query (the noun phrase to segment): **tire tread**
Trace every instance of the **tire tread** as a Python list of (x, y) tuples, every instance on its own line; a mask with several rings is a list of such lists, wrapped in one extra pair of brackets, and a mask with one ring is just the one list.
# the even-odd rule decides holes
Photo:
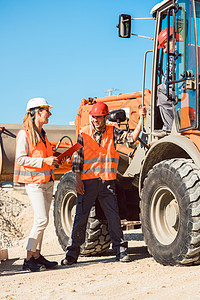
[[(144, 181), (143, 188), (141, 192), (141, 199), (145, 198), (144, 197), (145, 189), (153, 175), (157, 170), (166, 169), (180, 178), (180, 188), (184, 188), (185, 194), (182, 201), (185, 201), (186, 209), (188, 212), (188, 222), (187, 226), (188, 230), (187, 236), (187, 240), (185, 244), (184, 251), (181, 251), (180, 255), (175, 257), (172, 255), (171, 259), (167, 260), (159, 255), (156, 254), (156, 250), (148, 245), (149, 241), (149, 238), (147, 226), (143, 224), (146, 221), (142, 220), (142, 227), (144, 235), (144, 239), (147, 245), (148, 250), (151, 255), (153, 255), (156, 260), (164, 265), (188, 265), (200, 263), (200, 181), (199, 170), (191, 159), (176, 158), (174, 159), (166, 160), (159, 163), (154, 166), (149, 172), (147, 176)], [(143, 204), (142, 199), (140, 204), (141, 212), (141, 219), (143, 218), (142, 214)]]

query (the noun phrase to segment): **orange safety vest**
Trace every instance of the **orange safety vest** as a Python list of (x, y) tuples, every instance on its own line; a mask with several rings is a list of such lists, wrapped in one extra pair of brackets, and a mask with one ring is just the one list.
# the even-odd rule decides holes
[[(42, 168), (39, 168), (27, 166), (22, 166), (18, 164), (15, 162), (14, 172), (14, 176), (13, 181), (16, 182), (28, 184), (32, 183), (36, 183), (38, 184), (48, 182), (52, 176), (53, 181), (54, 179), (54, 170), (53, 172), (54, 167), (46, 164), (43, 164)], [(53, 155), (53, 152), (50, 144), (46, 136), (45, 134), (46, 147), (42, 141), (39, 142), (35, 148), (31, 142), (29, 131), (25, 130), (29, 147), (30, 154), (28, 155), (31, 157), (38, 158), (45, 158)]]
[(82, 180), (98, 178), (100, 177), (103, 180), (112, 180), (116, 179), (117, 171), (119, 160), (119, 154), (116, 150), (114, 145), (113, 132), (113, 126), (107, 125), (101, 141), (100, 147), (93, 136), (92, 126), (90, 125), (83, 128), (82, 131), (84, 155), (83, 170), (81, 174), (81, 178)]

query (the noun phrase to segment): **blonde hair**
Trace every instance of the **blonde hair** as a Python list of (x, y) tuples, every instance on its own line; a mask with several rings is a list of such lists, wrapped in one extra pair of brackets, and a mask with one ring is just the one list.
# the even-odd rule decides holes
[(40, 142), (40, 136), (34, 121), (34, 119), (35, 118), (31, 117), (31, 112), (27, 112), (24, 117), (23, 122), (23, 128), (29, 132), (31, 141), (34, 147), (36, 147), (37, 143)]

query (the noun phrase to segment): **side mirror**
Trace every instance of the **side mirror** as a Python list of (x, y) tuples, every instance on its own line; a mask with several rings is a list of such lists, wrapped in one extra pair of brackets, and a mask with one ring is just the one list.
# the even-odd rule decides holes
[(126, 121), (126, 114), (124, 110), (122, 109), (118, 109), (120, 110), (116, 110), (110, 111), (110, 113), (108, 117), (108, 120), (112, 122), (117, 122), (118, 124), (122, 122)]
[(117, 27), (119, 31), (119, 37), (124, 38), (130, 38), (131, 32), (131, 16), (126, 14), (121, 14), (119, 17), (119, 25), (118, 23)]

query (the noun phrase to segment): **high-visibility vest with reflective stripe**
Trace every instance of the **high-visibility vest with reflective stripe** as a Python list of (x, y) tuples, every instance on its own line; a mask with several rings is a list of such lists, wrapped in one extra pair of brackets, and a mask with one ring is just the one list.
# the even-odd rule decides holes
[(82, 180), (98, 178), (100, 177), (103, 180), (112, 180), (116, 179), (117, 170), (119, 161), (119, 153), (115, 149), (113, 137), (113, 126), (107, 125), (101, 141), (100, 147), (93, 136), (92, 126), (90, 125), (83, 128), (82, 131), (84, 155), (83, 170), (81, 174), (81, 178)]
[[(28, 184), (31, 183), (38, 183), (36, 184), (48, 182), (52, 176), (53, 181), (54, 179), (54, 170), (53, 172), (54, 167), (46, 164), (43, 164), (42, 168), (39, 168), (27, 166), (22, 166), (16, 163), (16, 161), (15, 160), (14, 175), (13, 181), (16, 182)], [(36, 158), (45, 158), (53, 155), (53, 152), (50, 144), (46, 136), (45, 134), (46, 147), (42, 141), (39, 142), (35, 148), (31, 142), (29, 132), (25, 130), (29, 147), (30, 154), (27, 153), (28, 156)]]

